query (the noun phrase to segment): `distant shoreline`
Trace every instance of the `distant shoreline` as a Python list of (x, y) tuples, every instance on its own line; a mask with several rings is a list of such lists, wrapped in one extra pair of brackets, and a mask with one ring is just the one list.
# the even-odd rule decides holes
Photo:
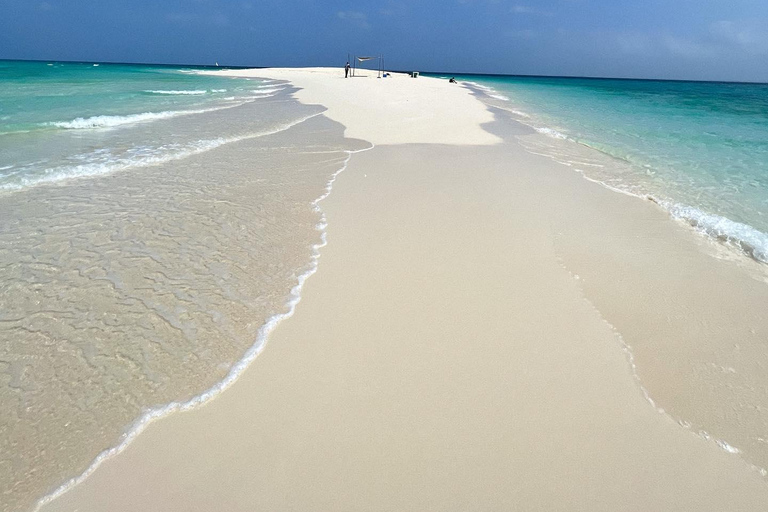
[[(633, 77), (621, 77), (578, 75), (546, 75), (507, 73), (481, 73), (466, 71), (445, 71), (417, 70), (425, 76), (442, 75), (463, 75), (483, 77), (514, 77), (537, 78), (552, 78), (598, 80), (642, 81), (661, 82), (706, 83), (768, 85), (768, 82), (748, 81), (700, 80)], [(231, 69), (235, 70), (258, 69), (276, 69), (271, 66), (236, 65), (195, 64), (173, 63), (120, 62), (112, 61), (78, 61), (47, 59), (4, 59), (0, 58), (0, 62), (4, 61), (27, 62), (51, 62), (81, 64), (101, 64), (170, 67), (183, 67), (205, 69)], [(399, 73), (408, 73), (417, 69), (402, 69), (388, 68), (389, 71)], [(306, 66), (310, 68), (314, 66)]]

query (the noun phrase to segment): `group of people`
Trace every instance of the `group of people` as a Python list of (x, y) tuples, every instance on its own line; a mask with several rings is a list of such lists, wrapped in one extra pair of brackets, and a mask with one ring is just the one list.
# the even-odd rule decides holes
[[(351, 67), (349, 62), (347, 61), (345, 65), (345, 78), (348, 78), (349, 76), (350, 71)], [(454, 76), (449, 79), (449, 83), (457, 83), (457, 82)], [(388, 77), (390, 73), (384, 73), (383, 77)]]

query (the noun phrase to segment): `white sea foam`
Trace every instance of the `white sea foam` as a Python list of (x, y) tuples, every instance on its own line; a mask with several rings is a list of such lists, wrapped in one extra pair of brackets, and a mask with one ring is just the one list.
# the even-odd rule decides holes
[(147, 90), (143, 92), (154, 94), (167, 95), (203, 95), (207, 93), (207, 90)]
[(128, 156), (118, 157), (100, 162), (96, 162), (50, 168), (37, 175), (26, 175), (17, 182), (1, 185), (0, 189), (9, 190), (21, 190), (38, 185), (57, 182), (69, 179), (96, 176), (120, 171), (132, 168), (146, 167), (184, 158), (216, 148), (225, 143), (225, 139), (212, 139), (214, 140), (201, 141), (182, 147), (136, 148)]
[(487, 92), (496, 92), (495, 89), (473, 81), (466, 81), (465, 83), (469, 84), (476, 88), (480, 89)]
[(716, 444), (721, 448), (729, 453), (733, 454), (737, 454), (742, 452), (737, 448), (732, 446), (726, 442), (722, 440), (715, 440)]
[[(327, 225), (326, 217), (318, 205), (331, 194), (333, 185), (338, 175), (346, 169), (353, 154), (373, 149), (374, 145), (370, 147), (355, 151), (346, 151), (347, 157), (339, 170), (333, 174), (326, 185), (324, 193), (312, 203), (315, 210), (321, 213), (321, 220), (315, 228), (321, 233), (321, 242), (312, 246), (312, 260), (308, 270), (297, 277), (297, 284), (291, 289), (286, 306), (288, 311), (271, 316), (259, 330), (255, 342), (239, 361), (233, 365), (225, 378), (215, 386), (185, 402), (174, 402), (162, 407), (149, 410), (130, 427), (122, 437), (119, 444), (100, 453), (83, 473), (65, 483), (53, 492), (39, 500), (33, 512), (38, 512), (40, 508), (54, 500), (85, 480), (106, 460), (122, 452), (151, 422), (176, 412), (190, 410), (209, 401), (231, 386), (265, 348), (269, 335), (281, 321), (292, 316), (301, 298), (301, 292), (307, 279), (317, 271), (321, 248), (327, 245), (326, 229)], [(287, 125), (282, 129), (287, 129), (319, 114), (315, 114)]]
[(566, 135), (558, 131), (551, 128), (545, 127), (533, 127), (538, 132), (553, 138), (564, 140), (569, 138)]
[(316, 113), (269, 130), (224, 138), (225, 137), (198, 141), (184, 145), (173, 144), (161, 146), (154, 148), (138, 147), (123, 155), (94, 162), (89, 161), (95, 154), (82, 155), (79, 159), (89, 163), (61, 166), (47, 169), (40, 173), (33, 175), (27, 175), (22, 179), (16, 182), (0, 185), (0, 190), (21, 190), (34, 186), (58, 182), (70, 179), (103, 175), (135, 168), (141, 168), (160, 164), (182, 159), (214, 149), (226, 144), (273, 134), (286, 130), (311, 118), (322, 114)]
[[(492, 98), (508, 102), (512, 100), (508, 96), (501, 94), (496, 90), (490, 87), (480, 84), (476, 82), (469, 81), (465, 82), (473, 87), (481, 90), (487, 95)], [(498, 107), (520, 117), (527, 118), (531, 118), (528, 114), (519, 110), (505, 107)]]
[[(669, 212), (672, 217), (685, 222), (702, 234), (715, 239), (739, 250), (743, 253), (756, 260), (768, 264), (768, 234), (760, 231), (749, 225), (737, 222), (719, 215), (707, 213), (697, 208), (664, 200), (658, 199), (631, 189), (609, 184), (602, 180), (591, 177), (588, 173), (577, 167), (586, 166), (603, 168), (604, 165), (585, 162), (567, 162), (546, 151), (539, 153), (529, 149), (533, 153), (540, 154), (572, 167), (590, 181), (597, 183), (613, 191), (639, 198), (651, 200)], [(582, 142), (575, 141), (562, 132), (549, 127), (536, 126), (529, 121), (521, 121), (538, 132), (554, 139), (571, 141), (599, 152), (604, 153), (600, 150)], [(490, 87), (474, 82), (465, 82), (493, 97), (496, 91)], [(525, 118), (530, 118), (529, 114), (519, 111), (505, 108), (503, 109)]]
[(491, 87), (480, 84), (476, 82), (465, 82), (476, 88), (481, 90), (488, 96), (492, 98), (504, 101), (510, 101), (510, 98), (500, 93), (495, 89)]
[(109, 128), (123, 125), (166, 119), (195, 112), (188, 111), (165, 111), (154, 113), (149, 112), (143, 113), (119, 116), (119, 115), (112, 116), (108, 115), (95, 116), (86, 118), (80, 117), (70, 121), (47, 123), (48, 125), (66, 129), (82, 129)]
[[(613, 191), (654, 202), (667, 211), (673, 218), (688, 224), (700, 233), (735, 248), (753, 259), (768, 264), (768, 234), (760, 231), (749, 225), (737, 222), (722, 216), (705, 212), (695, 207), (677, 203), (609, 184), (602, 180), (591, 177), (588, 173), (577, 167), (582, 166), (604, 167), (600, 164), (596, 165), (578, 161), (575, 166), (570, 163), (559, 160), (552, 155), (543, 154), (573, 168), (588, 180), (599, 184)], [(533, 127), (536, 131), (556, 139), (565, 140), (571, 140), (565, 135), (553, 129), (544, 127)], [(582, 144), (587, 147), (598, 150), (589, 146)]]
[(273, 94), (283, 90), (285, 89), (282, 87), (266, 87), (262, 88), (259, 88), (252, 92), (259, 94)]
[[(603, 168), (603, 164), (593, 164), (585, 162), (569, 162), (561, 160), (554, 155), (542, 152), (537, 154), (551, 158), (574, 169), (581, 174), (588, 180), (599, 184), (613, 191), (643, 199), (651, 200), (670, 213), (673, 218), (685, 222), (702, 234), (715, 239), (737, 249), (751, 258), (764, 263), (768, 263), (768, 234), (760, 231), (749, 225), (737, 222), (719, 215), (704, 212), (698, 208), (665, 200), (625, 188), (609, 184), (602, 180), (592, 177), (578, 166), (587, 166)], [(568, 140), (602, 153), (602, 151), (585, 143), (574, 141), (564, 134), (554, 129), (547, 127), (541, 127), (528, 124), (538, 132), (558, 140)]]
[(172, 111), (152, 112), (124, 115), (107, 115), (95, 116), (86, 118), (80, 117), (70, 121), (44, 123), (47, 125), (65, 129), (88, 129), (113, 128), (121, 126), (167, 119), (182, 116), (207, 113), (235, 107), (247, 102), (243, 100), (243, 103), (235, 104), (230, 104), (204, 109)]
[(768, 235), (748, 225), (733, 221), (724, 217), (707, 213), (693, 207), (660, 201), (659, 204), (667, 209), (674, 218), (685, 221), (699, 231), (720, 241), (738, 248), (753, 258), (764, 263), (768, 263)]

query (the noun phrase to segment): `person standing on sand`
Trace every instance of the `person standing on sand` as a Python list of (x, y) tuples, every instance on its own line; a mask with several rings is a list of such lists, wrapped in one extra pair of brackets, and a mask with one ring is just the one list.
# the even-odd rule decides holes
[(349, 73), (350, 69), (350, 65), (348, 61), (347, 62), (345, 66), (345, 78), (348, 78)]

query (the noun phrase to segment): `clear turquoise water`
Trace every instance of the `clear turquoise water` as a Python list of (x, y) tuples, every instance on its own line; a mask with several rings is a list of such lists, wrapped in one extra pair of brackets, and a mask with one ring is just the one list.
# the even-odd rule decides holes
[(194, 116), (233, 107), (267, 97), (275, 91), (267, 82), (201, 75), (199, 69), (133, 65), (78, 63), (0, 61), (0, 194), (21, 190), (37, 185), (81, 177), (98, 175), (175, 159), (215, 147), (222, 137), (237, 135), (219, 131), (208, 133), (192, 120)]
[[(636, 80), (520, 77), (467, 75), (456, 78), (481, 85), (492, 103), (512, 111), (519, 120), (550, 136), (552, 145), (558, 145), (557, 156), (590, 177), (624, 191), (643, 196), (651, 196), (675, 216), (685, 220), (701, 231), (740, 248), (757, 259), (768, 262), (768, 101), (768, 84), (650, 81)], [(584, 145), (599, 150), (606, 158), (586, 161)]]
[[(221, 96), (232, 87), (232, 81), (216, 77), (200, 76), (173, 68), (111, 64), (26, 62), (20, 61), (0, 61), (0, 129), (3, 133), (51, 128), (47, 123), (64, 122), (80, 117), (85, 118), (102, 115), (125, 115), (151, 111), (163, 111), (199, 105), (217, 95)], [(169, 91), (200, 92), (204, 94), (165, 94), (148, 91)]]

